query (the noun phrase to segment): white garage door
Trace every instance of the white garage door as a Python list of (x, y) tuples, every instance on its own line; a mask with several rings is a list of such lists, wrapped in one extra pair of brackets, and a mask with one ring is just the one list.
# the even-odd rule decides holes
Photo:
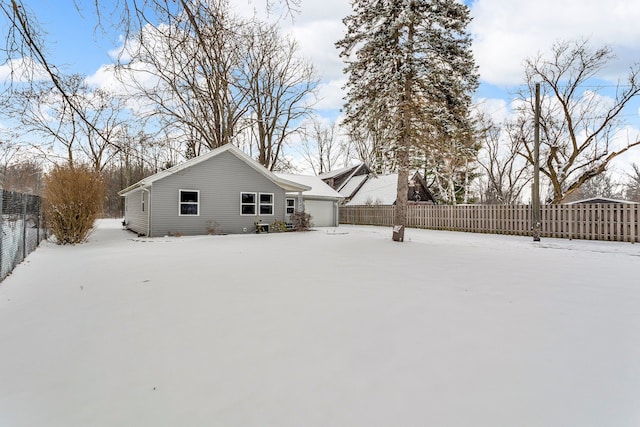
[(314, 200), (305, 200), (305, 211), (312, 216), (311, 221), (315, 227), (336, 226), (337, 224), (334, 213), (334, 201)]

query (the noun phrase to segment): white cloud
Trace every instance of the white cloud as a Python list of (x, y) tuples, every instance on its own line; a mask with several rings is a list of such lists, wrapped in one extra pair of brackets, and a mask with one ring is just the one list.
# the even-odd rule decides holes
[(14, 83), (23, 83), (47, 79), (48, 75), (44, 68), (30, 57), (25, 57), (17, 59), (10, 59), (0, 66), (0, 82), (5, 83), (13, 82)]
[(315, 109), (320, 110), (336, 110), (342, 108), (344, 101), (343, 99), (344, 95), (344, 91), (342, 88), (346, 82), (346, 79), (340, 79), (338, 80), (334, 80), (322, 83), (318, 87), (318, 101), (314, 106)]
[(625, 0), (586, 0), (574, 1), (540, 0), (534, 2), (521, 0), (476, 0), (472, 6), (473, 21), (469, 28), (474, 36), (474, 49), (482, 80), (495, 85), (512, 85), (521, 83), (523, 77), (522, 66), (524, 59), (545, 51), (557, 40), (588, 38), (596, 45), (609, 44), (619, 57), (617, 63), (626, 67), (640, 56), (640, 4), (636, 2)]
[(339, 55), (338, 51), (335, 46), (335, 42), (343, 36), (343, 28), (342, 23), (338, 20), (322, 20), (309, 22), (289, 28), (289, 32), (299, 43), (301, 54), (312, 61), (321, 77), (326, 80), (332, 80), (342, 77), (344, 64)]

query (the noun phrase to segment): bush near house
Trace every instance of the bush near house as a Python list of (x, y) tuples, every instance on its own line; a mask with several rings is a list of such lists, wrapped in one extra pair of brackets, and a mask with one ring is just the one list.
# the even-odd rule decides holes
[(308, 231), (312, 226), (311, 219), (311, 215), (305, 212), (296, 212), (291, 215), (291, 220), (293, 227), (294, 231)]
[(91, 230), (102, 209), (104, 200), (104, 184), (99, 174), (88, 167), (83, 165), (65, 165), (63, 166), (55, 166), (45, 178), (45, 187), (43, 196), (44, 202), (44, 210), (47, 226), (55, 238), (58, 244), (73, 244), (83, 242)]

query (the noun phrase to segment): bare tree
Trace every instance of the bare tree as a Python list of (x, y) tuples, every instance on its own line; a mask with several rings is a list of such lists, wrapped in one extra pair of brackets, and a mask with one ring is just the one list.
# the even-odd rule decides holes
[[(520, 94), (522, 105), (518, 112), (524, 120), (532, 120), (534, 107), (532, 94), (536, 82), (542, 82), (541, 143), (541, 173), (547, 177), (550, 183), (546, 201), (550, 203), (560, 203), (590, 179), (605, 171), (611, 160), (633, 147), (640, 145), (640, 138), (636, 136), (618, 149), (613, 143), (614, 136), (621, 126), (622, 112), (627, 105), (640, 91), (638, 76), (640, 69), (638, 65), (633, 65), (624, 82), (617, 85), (613, 99), (607, 103), (599, 93), (599, 88), (581, 89), (595, 77), (614, 56), (610, 47), (593, 49), (587, 40), (559, 42), (552, 46), (550, 57), (539, 55), (526, 61), (525, 68), (528, 90)], [(515, 128), (512, 138), (522, 141), (524, 148), (523, 153), (529, 162), (533, 164), (533, 141), (521, 133), (522, 129)]]
[(309, 62), (299, 57), (299, 46), (292, 38), (285, 38), (280, 35), (277, 27), (256, 23), (248, 34), (248, 45), (243, 70), (250, 114), (248, 118), (257, 148), (258, 161), (269, 170), (282, 170), (282, 153), (284, 145), (291, 136), (300, 131), (300, 122), (310, 115), (312, 102), (316, 94), (317, 81), (314, 68)]
[[(59, 83), (66, 93), (66, 97), (76, 105), (75, 109), (70, 108), (69, 104), (48, 81), (35, 83), (29, 87), (16, 91), (16, 97), (2, 104), (3, 113), (21, 124), (24, 131), (31, 132), (43, 138), (31, 146), (44, 157), (55, 162), (60, 158), (71, 164), (88, 161), (94, 170), (101, 171), (120, 149), (118, 134), (125, 121), (122, 114), (125, 107), (118, 97), (106, 91), (89, 87), (85, 82), (84, 76), (78, 75), (64, 76), (60, 75)], [(79, 119), (79, 113), (83, 118)]]
[(443, 134), (429, 138), (430, 142), (427, 149), (417, 150), (418, 154), (414, 156), (416, 163), (424, 168), (424, 175), (426, 179), (431, 179), (436, 190), (436, 196), (439, 202), (455, 205), (461, 203), (466, 204), (471, 202), (471, 184), (477, 176), (477, 158), (479, 146), (469, 132), (459, 132), (452, 135)]
[(0, 136), (0, 188), (11, 191), (16, 191), (25, 193), (40, 194), (42, 187), (42, 181), (43, 171), (41, 163), (32, 158), (23, 145), (13, 142), (16, 136), (7, 130), (3, 130)]
[[(21, 89), (15, 90), (13, 98), (3, 100), (2, 107), (2, 114), (20, 123), (24, 133), (32, 133), (38, 137), (37, 142), (30, 144), (42, 157), (56, 162), (60, 157), (70, 164), (73, 164), (79, 148), (80, 131), (76, 113), (49, 81), (40, 81)], [(59, 85), (64, 91), (67, 99), (78, 105), (85, 87), (82, 76), (78, 75), (59, 76)]]
[(640, 165), (633, 163), (631, 171), (627, 173), (626, 180), (624, 184), (624, 190), (625, 198), (630, 201), (639, 202), (640, 204)]
[(241, 85), (239, 72), (243, 58), (243, 28), (247, 24), (229, 13), (226, 2), (222, 0), (198, 1), (186, 4), (184, 13), (178, 14), (167, 5), (155, 7), (163, 19), (158, 23), (150, 22), (142, 13), (140, 19), (146, 19), (145, 24), (127, 42), (117, 68), (117, 74), (139, 99), (147, 116), (158, 119), (159, 127), (172, 129), (174, 136), (182, 139), (187, 147), (188, 156), (192, 157), (201, 153), (201, 148), (212, 149), (233, 141), (240, 120), (248, 110), (247, 92)]
[[(14, 89), (19, 88), (18, 99), (24, 90), (23, 84), (26, 84), (31, 90), (36, 82), (46, 81), (51, 87), (51, 91), (59, 96), (67, 115), (74, 115), (78, 121), (84, 121), (87, 126), (91, 127), (92, 125), (83, 114), (80, 101), (73, 96), (73, 92), (69, 92), (67, 76), (54, 64), (49, 59), (46, 42), (42, 36), (47, 33), (41, 28), (38, 19), (25, 4), (22, 0), (0, 0), (0, 19), (4, 18), (6, 31), (4, 52), (5, 58), (4, 62), (9, 66), (10, 70), (8, 82), (4, 95), (9, 101), (14, 99)], [(104, 137), (99, 129), (93, 127), (92, 131), (99, 137)]]
[(313, 116), (305, 123), (301, 151), (304, 161), (312, 170), (317, 175), (334, 170), (340, 161), (345, 165), (349, 158), (348, 149), (339, 139), (337, 122), (333, 121), (326, 123), (318, 116)]
[[(513, 139), (513, 135), (528, 135), (531, 128), (530, 123), (518, 122), (507, 122), (504, 128), (485, 117), (480, 119), (480, 126), (479, 137), (482, 144), (478, 158), (478, 163), (484, 172), (482, 179), (481, 199), (484, 203), (493, 204), (515, 204), (521, 201), (522, 192), (532, 179), (530, 168), (528, 163), (521, 153), (523, 149), (523, 139)], [(515, 127), (520, 127), (517, 132), (510, 130)]]
[(567, 202), (593, 198), (600, 198), (619, 199), (622, 197), (621, 190), (621, 186), (615, 180), (609, 171), (605, 171), (600, 174), (588, 180), (579, 188), (566, 198)]
[[(29, 84), (44, 78), (50, 82), (54, 90), (61, 98), (67, 109), (80, 121), (91, 127), (91, 120), (84, 116), (81, 106), (68, 90), (64, 83), (64, 73), (51, 61), (44, 36), (46, 33), (39, 23), (39, 19), (22, 0), (0, 0), (0, 19), (6, 31), (2, 62), (10, 67), (9, 84), (5, 96), (11, 96), (16, 83), (21, 84), (25, 82)], [(171, 29), (174, 22), (188, 22), (186, 29), (191, 31), (200, 46), (216, 47), (208, 42), (212, 35), (216, 35), (222, 27), (214, 25), (223, 15), (217, 15), (215, 20), (208, 20), (210, 10), (226, 4), (225, 0), (118, 0), (107, 5), (96, 0), (74, 0), (77, 10), (93, 9), (97, 18), (97, 28), (119, 28), (124, 34), (126, 39), (135, 34), (143, 34), (145, 28), (152, 25), (151, 16), (154, 22), (163, 22)], [(262, 0), (272, 10), (279, 5), (283, 6), (285, 13), (295, 12), (300, 5), (300, 0)], [(216, 64), (215, 57), (220, 50), (216, 49), (199, 51), (205, 58), (205, 64)], [(91, 131), (105, 140), (109, 140), (99, 129), (95, 128)], [(199, 113), (217, 114), (216, 110), (209, 112), (203, 109)], [(226, 127), (218, 132), (226, 136)], [(224, 89), (225, 82), (215, 82), (222, 85), (220, 90)], [(232, 115), (228, 120), (234, 120)]]

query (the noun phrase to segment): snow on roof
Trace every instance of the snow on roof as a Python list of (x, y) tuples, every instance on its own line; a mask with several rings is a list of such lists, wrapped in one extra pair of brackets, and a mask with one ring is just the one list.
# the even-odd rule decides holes
[(390, 174), (388, 175), (381, 175), (376, 177), (370, 176), (368, 180), (364, 183), (360, 189), (350, 201), (345, 205), (365, 205), (370, 204), (391, 205), (395, 203), (397, 194), (397, 174)]
[(305, 175), (298, 175), (279, 173), (275, 173), (275, 175), (288, 181), (300, 184), (311, 188), (309, 190), (303, 191), (303, 195), (308, 198), (340, 199), (344, 197), (328, 185), (317, 176)]
[(344, 185), (339, 189), (339, 193), (344, 197), (351, 197), (353, 194), (359, 187), (367, 178), (367, 175), (358, 175), (352, 177), (346, 181)]
[(608, 203), (631, 204), (638, 204), (636, 202), (625, 200), (614, 199), (602, 197), (593, 197), (595, 198), (590, 198), (564, 203), (568, 205), (579, 204), (589, 204)]
[(356, 168), (361, 165), (355, 165), (351, 166), (345, 167), (342, 168), (323, 173), (319, 175), (318, 176), (322, 179), (332, 178), (341, 174), (345, 172)]
[(228, 151), (233, 154), (249, 166), (273, 182), (287, 191), (294, 191), (309, 190), (308, 186), (303, 185), (280, 178), (247, 155), (238, 148), (231, 144), (227, 144), (211, 151), (170, 168), (150, 176), (120, 191), (118, 194), (122, 196), (126, 195), (127, 193), (140, 187), (150, 187), (154, 182), (200, 163), (218, 155)]

